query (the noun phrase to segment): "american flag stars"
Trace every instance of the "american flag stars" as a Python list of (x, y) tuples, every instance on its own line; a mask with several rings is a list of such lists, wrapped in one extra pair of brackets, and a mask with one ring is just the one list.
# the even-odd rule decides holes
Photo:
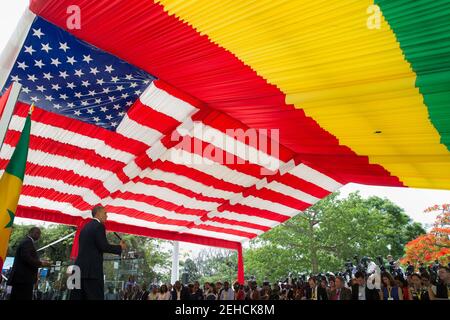
[(149, 74), (133, 66), (118, 58), (77, 39), (67, 32), (38, 17), (37, 16), (31, 28), (5, 86), (6, 89), (11, 81), (21, 82), (22, 86), (20, 100), (29, 103), (34, 102), (38, 107), (112, 130), (115, 130), (128, 110), (155, 78)]

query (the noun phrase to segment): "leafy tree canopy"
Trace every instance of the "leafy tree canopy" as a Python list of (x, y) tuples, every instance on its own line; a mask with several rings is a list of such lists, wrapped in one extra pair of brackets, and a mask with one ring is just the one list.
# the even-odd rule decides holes
[(404, 247), (407, 242), (426, 232), (421, 225), (412, 221), (401, 208), (388, 200), (377, 197), (363, 198), (357, 193), (353, 193), (344, 199), (339, 199), (339, 193), (334, 193), (288, 221), (252, 241), (249, 249), (245, 251), (246, 274), (255, 276), (260, 280), (266, 278), (271, 281), (283, 279), (291, 272), (295, 273), (336, 271), (342, 270), (346, 260), (351, 259), (356, 255), (360, 258), (365, 255), (374, 258), (379, 255), (384, 256), (390, 254), (397, 258), (404, 256)]

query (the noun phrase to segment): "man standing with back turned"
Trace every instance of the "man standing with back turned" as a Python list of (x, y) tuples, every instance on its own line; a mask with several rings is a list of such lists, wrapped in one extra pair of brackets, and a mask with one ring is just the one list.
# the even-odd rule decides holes
[(92, 210), (93, 219), (84, 226), (79, 235), (79, 252), (75, 264), (80, 268), (81, 274), (81, 290), (73, 290), (71, 297), (74, 300), (104, 300), (104, 286), (103, 263), (103, 253), (110, 253), (120, 255), (126, 247), (125, 243), (122, 239), (119, 245), (112, 245), (108, 243), (106, 236), (106, 232), (104, 224), (107, 219), (107, 212), (103, 206), (95, 206)]

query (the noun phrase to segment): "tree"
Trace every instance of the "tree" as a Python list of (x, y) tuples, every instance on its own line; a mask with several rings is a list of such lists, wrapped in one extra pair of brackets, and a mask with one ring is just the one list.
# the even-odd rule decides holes
[(16, 251), (19, 244), (26, 235), (31, 227), (29, 226), (20, 225), (14, 224), (13, 229), (11, 234), (7, 252), (7, 256), (14, 256)]
[(430, 233), (434, 235), (436, 241), (435, 245), (439, 247), (446, 248), (450, 248), (450, 204), (444, 204), (440, 205), (436, 205), (425, 209), (425, 212), (441, 212), (436, 218), (435, 222), (432, 229)]
[(306, 272), (333, 271), (342, 270), (345, 260), (350, 259), (355, 255), (375, 257), (379, 255), (384, 256), (388, 254), (400, 257), (404, 255), (404, 245), (410, 240), (426, 232), (419, 224), (413, 223), (403, 210), (388, 200), (375, 197), (364, 199), (357, 193), (352, 193), (345, 199), (338, 199), (338, 193), (334, 193), (303, 212), (277, 227), (253, 240), (249, 249), (245, 251), (246, 275), (254, 275), (260, 280), (266, 277), (271, 281), (277, 281), (286, 278), (289, 272), (300, 273)]
[(424, 210), (425, 213), (434, 212), (440, 212), (436, 219), (430, 232), (424, 235), (422, 235), (407, 243), (405, 248), (406, 250), (404, 258), (402, 259), (402, 263), (406, 263), (408, 261), (417, 266), (420, 262), (429, 263), (435, 260), (439, 260), (441, 264), (447, 264), (450, 260), (450, 204), (443, 204), (441, 205), (434, 205)]
[(230, 283), (236, 281), (237, 269), (237, 254), (234, 250), (216, 249), (209, 248), (201, 251), (197, 257), (192, 260), (196, 266), (198, 271), (201, 276), (199, 279), (202, 282), (209, 281), (207, 282), (223, 281), (228, 280)]
[(184, 261), (180, 261), (180, 266), (182, 267), (183, 273), (186, 273), (188, 277), (188, 281), (190, 282), (199, 281), (201, 277), (201, 275), (198, 269), (197, 264), (191, 259), (189, 258)]
[(436, 243), (436, 238), (434, 234), (428, 233), (429, 234), (422, 235), (411, 241), (406, 244), (405, 249), (405, 255), (401, 261), (404, 264), (408, 262), (408, 261), (417, 267), (418, 267), (421, 262), (428, 264), (438, 259), (444, 265), (449, 262), (450, 256), (450, 249), (437, 246)]

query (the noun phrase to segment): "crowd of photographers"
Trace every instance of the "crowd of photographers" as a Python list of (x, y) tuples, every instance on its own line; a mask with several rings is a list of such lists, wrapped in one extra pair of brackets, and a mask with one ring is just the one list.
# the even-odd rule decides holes
[(124, 289), (116, 291), (111, 286), (106, 294), (105, 299), (110, 300), (422, 300), (450, 300), (450, 267), (441, 265), (437, 261), (426, 268), (422, 263), (417, 269), (409, 263), (404, 271), (392, 257), (388, 256), (388, 263), (385, 265), (380, 257), (376, 258), (377, 263), (369, 258), (365, 257), (355, 263), (348, 261), (343, 272), (312, 275), (300, 275), (295, 278), (291, 275), (282, 281), (271, 284), (267, 281), (258, 283), (252, 277), (243, 284), (225, 282), (205, 283), (202, 287), (198, 281), (184, 285), (179, 280), (173, 285), (150, 286), (148, 289), (146, 285), (139, 286), (131, 277)]

